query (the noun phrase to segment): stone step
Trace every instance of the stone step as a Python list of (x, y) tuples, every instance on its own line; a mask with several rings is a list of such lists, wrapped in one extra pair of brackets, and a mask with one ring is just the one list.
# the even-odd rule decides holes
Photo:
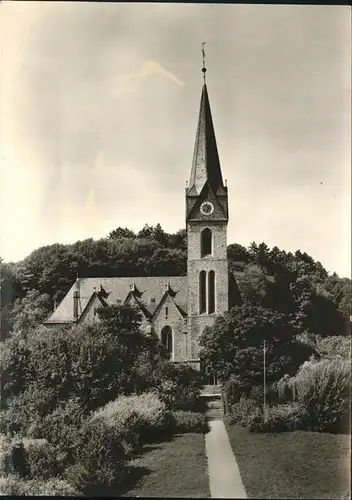
[(221, 394), (221, 385), (204, 385), (201, 390), (201, 393), (204, 394)]
[(217, 393), (203, 393), (203, 397), (205, 401), (207, 409), (205, 414), (208, 420), (222, 419), (224, 414), (223, 411), (223, 406), (221, 394)]
[(207, 410), (205, 414), (208, 420), (222, 419), (223, 417), (223, 409), (221, 408), (211, 408)]
[(216, 399), (218, 400), (215, 400), (207, 402), (207, 407), (208, 409), (223, 408), (222, 402), (221, 399)]

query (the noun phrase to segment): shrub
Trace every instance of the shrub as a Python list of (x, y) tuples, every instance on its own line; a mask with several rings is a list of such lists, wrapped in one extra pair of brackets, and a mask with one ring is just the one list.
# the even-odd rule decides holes
[(73, 400), (69, 400), (60, 404), (55, 410), (34, 422), (29, 427), (27, 435), (34, 438), (45, 438), (62, 452), (67, 453), (70, 460), (75, 448), (77, 445), (78, 433), (85, 419), (85, 416), (81, 405), (77, 402)]
[(186, 364), (181, 364), (177, 365), (170, 363), (163, 363), (156, 374), (156, 385), (160, 400), (164, 402), (168, 410), (193, 410), (197, 407), (200, 396), (200, 390), (202, 383), (201, 374)]
[(14, 475), (19, 478), (23, 478), (27, 476), (28, 472), (28, 467), (27, 462), (26, 451), (24, 446), (23, 441), (20, 436), (15, 436), (10, 439), (5, 439), (2, 446), (3, 446), (1, 461), (1, 466), (2, 472), (6, 475)]
[(165, 404), (158, 398), (157, 394), (151, 392), (139, 395), (121, 396), (114, 401), (109, 403), (97, 411), (93, 415), (93, 419), (101, 419), (107, 425), (115, 431), (116, 435), (118, 435), (133, 449), (139, 444), (151, 440), (162, 433), (165, 429), (167, 413)]
[(264, 420), (263, 417), (263, 410), (262, 408), (257, 406), (257, 407), (254, 408), (240, 424), (247, 428), (252, 432), (264, 432), (263, 425)]
[(32, 479), (41, 479), (46, 480), (50, 478), (62, 475), (67, 465), (67, 454), (59, 451), (59, 449), (51, 444), (47, 442), (44, 444), (30, 444), (26, 450), (26, 458), (28, 466), (28, 477)]
[(119, 437), (124, 448), (126, 456), (130, 456), (140, 446), (140, 436), (141, 428), (139, 416), (135, 411), (130, 411), (127, 407), (125, 412), (114, 408), (113, 402), (98, 410), (93, 415), (91, 421), (99, 421), (104, 425), (112, 429), (116, 436)]
[(67, 469), (64, 474), (65, 479), (78, 490), (85, 494), (101, 492), (103, 487), (107, 487), (120, 484), (126, 471), (126, 456), (124, 448), (119, 437), (115, 434), (114, 430), (99, 419), (84, 423), (79, 433), (80, 442), (75, 451), (74, 464)]
[(276, 405), (267, 408), (265, 419), (263, 414), (261, 411), (261, 419), (254, 419), (251, 421), (249, 426), (251, 431), (271, 433), (276, 433), (288, 431), (292, 431), (300, 429), (302, 425), (302, 421), (304, 414), (301, 407), (298, 403), (288, 403), (286, 404)]
[[(276, 382), (266, 387), (265, 396), (266, 394), (266, 400), (267, 404), (274, 404), (279, 402), (279, 399), (277, 387), (277, 383)], [(249, 392), (248, 397), (254, 400), (259, 404), (263, 404), (264, 396), (264, 386), (253, 386)]]
[(242, 396), (238, 402), (233, 404), (230, 410), (229, 419), (230, 423), (236, 423), (245, 427), (247, 426), (248, 417), (258, 408), (258, 404), (255, 400), (247, 398)]
[(177, 410), (170, 413), (170, 428), (172, 432), (186, 433), (189, 432), (202, 433), (206, 433), (210, 430), (205, 415), (201, 413), (197, 412), (187, 411), (181, 410)]
[(1, 429), (3, 433), (12, 435), (17, 434), (26, 435), (29, 428), (33, 425), (37, 425), (43, 416), (54, 409), (57, 404), (54, 391), (49, 388), (45, 389), (34, 385), (31, 385), (22, 393), (9, 399), (6, 410), (2, 410)]
[(32, 496), (36, 495), (47, 496), (75, 496), (80, 493), (66, 481), (58, 478), (53, 478), (46, 480), (27, 480), (19, 479), (15, 476), (8, 476), (6, 477), (0, 478), (0, 495), (13, 496)]
[(305, 429), (313, 431), (326, 432), (348, 432), (349, 424), (350, 397), (351, 377), (351, 366), (348, 361), (338, 360), (323, 360), (318, 362), (307, 362), (303, 364), (295, 377), (280, 382), (280, 397), (285, 396), (299, 403), (304, 411), (304, 420), (303, 424)]
[(241, 388), (238, 380), (234, 378), (230, 378), (224, 383), (223, 388), (223, 393), (228, 405), (230, 406), (236, 403), (240, 400), (241, 394)]

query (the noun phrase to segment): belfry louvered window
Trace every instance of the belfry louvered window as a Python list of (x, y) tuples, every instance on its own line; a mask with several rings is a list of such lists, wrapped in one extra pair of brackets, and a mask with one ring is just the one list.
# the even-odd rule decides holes
[(205, 228), (201, 233), (201, 257), (204, 257), (212, 254), (212, 232), (209, 228)]

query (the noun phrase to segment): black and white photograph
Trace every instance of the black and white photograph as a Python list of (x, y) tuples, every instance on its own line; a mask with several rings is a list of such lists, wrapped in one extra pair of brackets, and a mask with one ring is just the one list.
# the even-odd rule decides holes
[(0, 493), (4, 496), (317, 499), (351, 500), (351, 9), (348, 5), (61, 1), (4, 1), (0, 5)]

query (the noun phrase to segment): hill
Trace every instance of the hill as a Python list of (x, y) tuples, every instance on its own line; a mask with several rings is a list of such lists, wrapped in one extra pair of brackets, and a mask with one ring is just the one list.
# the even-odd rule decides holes
[[(5, 339), (11, 330), (28, 327), (44, 319), (53, 308), (63, 297), (77, 276), (85, 277), (152, 276), (173, 276), (186, 274), (187, 258), (187, 235), (184, 229), (174, 234), (165, 233), (159, 224), (155, 227), (146, 225), (137, 234), (127, 228), (117, 228), (106, 237), (98, 240), (89, 239), (70, 244), (56, 244), (40, 247), (23, 260), (16, 263), (0, 263), (1, 297), (1, 340)], [(341, 278), (335, 273), (330, 276), (322, 265), (306, 253), (298, 250), (294, 253), (284, 251), (276, 247), (270, 248), (264, 243), (257, 244), (253, 242), (248, 248), (235, 243), (227, 246), (230, 273), (234, 274), (243, 300), (289, 314), (298, 331), (306, 331), (324, 336), (344, 335), (348, 332), (351, 298), (351, 279)]]

